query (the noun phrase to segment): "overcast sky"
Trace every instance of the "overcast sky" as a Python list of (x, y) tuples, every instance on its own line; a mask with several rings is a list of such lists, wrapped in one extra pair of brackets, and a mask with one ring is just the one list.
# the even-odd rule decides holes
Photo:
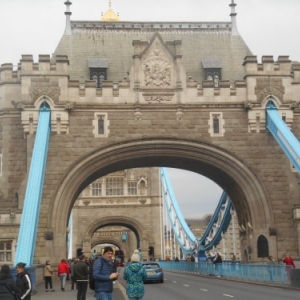
[[(65, 0), (0, 0), (0, 64), (7, 63), (18, 64), (22, 54), (33, 54), (36, 62), (39, 54), (52, 54), (56, 47), (64, 31), (65, 25)], [(259, 62), (262, 55), (273, 55), (275, 60), (280, 55), (289, 55), (291, 60), (300, 61), (300, 0), (235, 0), (236, 6), (238, 30), (254, 55), (257, 55)], [(112, 9), (120, 14), (120, 19), (124, 21), (230, 21), (230, 6), (231, 0), (187, 0), (183, 1), (175, 0), (112, 0)], [(185, 217), (200, 217), (213, 211), (221, 194), (220, 188), (212, 182), (202, 178), (196, 174), (171, 170), (169, 174), (171, 178), (178, 201)], [(107, 12), (109, 0), (71, 0), (72, 20), (101, 20), (101, 12)]]

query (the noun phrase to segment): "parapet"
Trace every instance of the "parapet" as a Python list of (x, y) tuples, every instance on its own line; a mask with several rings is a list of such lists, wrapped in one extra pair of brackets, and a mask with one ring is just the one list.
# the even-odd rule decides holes
[(10, 82), (14, 79), (18, 78), (20, 81), (20, 76), (36, 76), (40, 75), (45, 76), (68, 76), (68, 67), (69, 63), (68, 56), (58, 55), (51, 60), (50, 55), (39, 55), (39, 62), (35, 63), (32, 55), (26, 55), (28, 54), (20, 56), (22, 57), (18, 65), (18, 69), (14, 71), (13, 69), (13, 65), (8, 63), (1, 65), (0, 72), (0, 83)]
[(290, 76), (291, 74), (291, 61), (289, 60), (289, 56), (279, 56), (277, 61), (275, 62), (272, 56), (266, 55), (268, 56), (262, 56), (262, 64), (258, 63), (257, 58), (256, 56), (246, 56), (243, 63), (245, 71), (245, 77), (252, 76), (260, 76), (265, 75), (269, 76), (273, 75), (278, 76), (278, 75), (283, 76)]

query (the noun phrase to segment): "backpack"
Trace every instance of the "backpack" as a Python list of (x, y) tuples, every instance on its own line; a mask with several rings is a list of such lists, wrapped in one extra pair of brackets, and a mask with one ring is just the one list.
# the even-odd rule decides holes
[[(91, 265), (89, 269), (89, 288), (93, 290), (95, 290), (95, 280), (93, 276), (93, 267), (95, 262), (92, 264)], [(102, 261), (100, 269), (100, 273), (102, 272), (103, 266), (103, 261)], [(100, 259), (102, 260), (101, 257)]]
[[(90, 266), (89, 273), (89, 288), (93, 290), (95, 290), (95, 280), (93, 276), (93, 266), (95, 262)], [(101, 260), (100, 273), (102, 272), (103, 267), (104, 263), (106, 263), (105, 259), (99, 258)], [(113, 270), (113, 272), (116, 272), (116, 270)], [(114, 280), (116, 280), (115, 278)]]

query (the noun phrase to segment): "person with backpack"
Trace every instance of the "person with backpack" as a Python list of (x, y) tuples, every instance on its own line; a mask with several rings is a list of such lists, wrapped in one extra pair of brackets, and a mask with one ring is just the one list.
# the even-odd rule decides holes
[(81, 255), (78, 262), (74, 265), (73, 269), (74, 273), (74, 277), (77, 285), (77, 300), (85, 300), (86, 298), (87, 289), (88, 285), (89, 268), (86, 262), (86, 257), (83, 255)]
[(119, 274), (115, 269), (115, 267), (112, 261), (113, 250), (111, 246), (104, 247), (103, 256), (95, 261), (93, 267), (93, 271), (92, 275), (95, 282), (95, 294), (96, 300), (113, 300), (113, 281), (118, 278)]

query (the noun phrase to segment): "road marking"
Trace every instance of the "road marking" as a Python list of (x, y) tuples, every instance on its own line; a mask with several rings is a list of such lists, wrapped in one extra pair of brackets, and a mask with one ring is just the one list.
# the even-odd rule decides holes
[(234, 296), (226, 294), (223, 294), (223, 296), (230, 297), (234, 297)]
[(185, 284), (183, 284), (184, 286), (189, 287), (189, 285)]
[(174, 283), (178, 283), (176, 281), (172, 281)]
[(209, 290), (205, 289), (201, 289), (199, 290), (207, 292)]

